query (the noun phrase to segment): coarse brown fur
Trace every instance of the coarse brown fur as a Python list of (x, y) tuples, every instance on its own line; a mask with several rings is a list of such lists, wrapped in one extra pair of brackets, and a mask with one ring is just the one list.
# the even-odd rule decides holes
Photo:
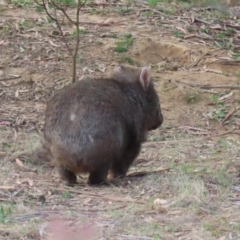
[(158, 127), (162, 124), (163, 120), (158, 97), (156, 92), (148, 69), (144, 68), (140, 70), (138, 69), (121, 66), (117, 66), (111, 78), (101, 79), (86, 79), (67, 86), (57, 93), (49, 103), (47, 107), (44, 131), (45, 148), (48, 149), (49, 154), (54, 161), (63, 179), (67, 180), (70, 185), (76, 183), (76, 174), (81, 173), (90, 173), (89, 178), (89, 184), (98, 184), (104, 182), (107, 177), (108, 172), (110, 169), (114, 177), (124, 177), (132, 163), (139, 153), (141, 148), (141, 144), (145, 141), (147, 132)]

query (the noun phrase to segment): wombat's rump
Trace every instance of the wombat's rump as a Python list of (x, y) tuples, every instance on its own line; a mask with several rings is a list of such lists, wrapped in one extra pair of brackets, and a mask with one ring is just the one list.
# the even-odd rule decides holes
[(48, 149), (49, 154), (56, 164), (63, 179), (67, 180), (70, 185), (76, 182), (76, 174), (85, 172), (90, 173), (89, 178), (89, 184), (98, 184), (104, 182), (110, 169), (115, 177), (121, 177), (125, 176), (131, 164), (140, 152), (141, 144), (145, 140), (147, 132), (160, 126), (163, 121), (158, 97), (153, 85), (149, 69), (144, 67), (140, 70), (122, 66), (116, 66), (113, 74), (111, 78), (101, 79), (90, 79), (79, 81), (64, 88), (56, 94), (48, 104), (46, 114), (44, 132), (45, 147)]

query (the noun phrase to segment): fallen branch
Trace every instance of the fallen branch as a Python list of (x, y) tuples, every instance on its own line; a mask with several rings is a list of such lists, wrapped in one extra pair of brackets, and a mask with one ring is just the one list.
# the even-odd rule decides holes
[(78, 23), (83, 25), (84, 24), (94, 25), (105, 26), (120, 25), (127, 25), (126, 21), (124, 19), (123, 21), (113, 22), (105, 22), (101, 23), (95, 22), (80, 22)]
[(129, 205), (125, 204), (124, 205), (111, 208), (110, 208), (107, 206), (106, 208), (98, 209), (90, 209), (82, 208), (78, 208), (77, 211), (82, 212), (80, 213), (84, 214), (88, 213), (89, 215), (89, 212), (102, 212), (111, 211), (118, 210), (124, 208), (128, 206)]
[(131, 173), (130, 173), (125, 177), (134, 177), (139, 176), (137, 177), (144, 176), (145, 176), (149, 174), (162, 172), (164, 171), (168, 171), (171, 169), (169, 168), (158, 168), (158, 169), (151, 171), (143, 171)]
[[(202, 129), (194, 127), (188, 126), (183, 126), (178, 128), (181, 129), (185, 130), (188, 134), (199, 135), (210, 135), (211, 133), (207, 130)], [(192, 131), (194, 132), (191, 132)]]
[(37, 218), (45, 218), (51, 215), (52, 217), (52, 214), (59, 214), (59, 211), (49, 210), (51, 211), (44, 211), (32, 213), (27, 214), (17, 215), (12, 216), (7, 220), (10, 222), (23, 222), (31, 220)]
[(208, 131), (203, 129), (189, 126), (181, 126), (177, 128), (181, 129), (192, 130), (197, 131), (201, 131), (208, 132)]
[(215, 137), (219, 137), (224, 136), (228, 134), (234, 133), (235, 134), (239, 134), (239, 132), (236, 132), (236, 128), (233, 129), (219, 134), (217, 134), (210, 136), (206, 137), (206, 139), (209, 139)]
[(89, 196), (96, 197), (102, 199), (108, 200), (111, 201), (128, 202), (132, 202), (136, 203), (145, 204), (145, 202), (140, 200), (130, 199), (123, 198), (115, 196), (100, 195), (98, 194), (86, 192), (80, 191), (76, 191), (69, 187), (69, 188), (65, 189), (67, 188), (58, 188), (55, 190), (62, 191), (66, 191), (78, 194)]
[(5, 81), (14, 80), (22, 77), (20, 76), (14, 76), (16, 77), (12, 77), (0, 79), (0, 81)]
[(160, 11), (156, 10), (152, 8), (144, 8), (142, 9), (138, 9), (139, 12), (144, 11), (150, 11), (158, 14), (166, 18), (168, 17), (168, 16)]
[(240, 198), (235, 198), (237, 199), (231, 199), (231, 201), (238, 202), (240, 202)]
[(209, 84), (203, 85), (193, 83), (185, 82), (178, 80), (175, 81), (178, 83), (179, 83), (190, 86), (191, 87), (197, 87), (203, 89), (208, 89), (219, 88), (224, 89), (222, 88), (236, 89), (240, 89), (240, 85), (214, 85), (214, 86)]
[(223, 60), (219, 58), (219, 60), (214, 61), (217, 63), (219, 63), (224, 65), (239, 66), (240, 65), (240, 61), (236, 60), (232, 60), (228, 59), (230, 60), (226, 59), (224, 60), (223, 58)]
[(3, 190), (7, 190), (11, 189), (11, 190), (16, 188), (13, 186), (0, 186), (0, 189)]
[(208, 22), (201, 19), (196, 18), (195, 17), (194, 22), (198, 22), (203, 23), (207, 25), (211, 25), (212, 24)]
[(187, 130), (185, 131), (189, 134), (196, 135), (209, 135), (209, 133), (207, 132), (191, 132)]
[(214, 52), (218, 51), (220, 49), (215, 49), (209, 52), (204, 53), (203, 55), (199, 57), (196, 61), (190, 64), (187, 68), (189, 69), (194, 67), (198, 65), (200, 62), (201, 61), (208, 55), (210, 55)]
[(154, 240), (155, 238), (143, 236), (138, 236), (130, 235), (116, 234), (115, 235), (115, 236), (119, 236), (123, 238), (132, 239), (147, 240)]
[(3, 201), (4, 202), (8, 200), (9, 199), (1, 198), (0, 197), (0, 201)]
[(221, 122), (220, 124), (223, 125), (225, 121), (229, 119), (236, 111), (240, 109), (240, 107), (236, 108), (235, 108), (231, 110), (227, 113), (225, 117)]

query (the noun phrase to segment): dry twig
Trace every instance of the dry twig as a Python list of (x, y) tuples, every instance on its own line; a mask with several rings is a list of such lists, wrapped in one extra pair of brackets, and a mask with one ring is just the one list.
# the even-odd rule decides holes
[(102, 195), (94, 193), (87, 192), (74, 190), (71, 188), (63, 189), (65, 188), (57, 188), (59, 189), (55, 189), (60, 191), (63, 192), (61, 191), (66, 191), (79, 194), (89, 196), (91, 196), (103, 199), (112, 201), (127, 202), (131, 202), (144, 204), (146, 202), (139, 200), (122, 198), (122, 197)]
[(240, 109), (240, 107), (232, 109), (231, 109), (226, 115), (224, 119), (222, 120), (220, 124), (223, 125), (225, 122), (226, 121), (238, 110)]
[(158, 169), (151, 171), (145, 171), (130, 173), (126, 176), (129, 177), (134, 177), (138, 176), (136, 177), (144, 176), (149, 174), (162, 172), (164, 171), (168, 171), (171, 169), (169, 168), (158, 168)]
[(5, 81), (14, 80), (22, 77), (20, 76), (14, 76), (16, 77), (12, 77), (0, 79), (0, 81)]

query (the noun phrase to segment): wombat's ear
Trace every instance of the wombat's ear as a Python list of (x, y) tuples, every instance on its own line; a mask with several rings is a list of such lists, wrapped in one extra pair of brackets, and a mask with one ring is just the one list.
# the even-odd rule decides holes
[(141, 71), (140, 78), (141, 79), (139, 79), (142, 86), (145, 91), (147, 90), (150, 84), (151, 80), (151, 75), (150, 71), (147, 67), (143, 67)]

